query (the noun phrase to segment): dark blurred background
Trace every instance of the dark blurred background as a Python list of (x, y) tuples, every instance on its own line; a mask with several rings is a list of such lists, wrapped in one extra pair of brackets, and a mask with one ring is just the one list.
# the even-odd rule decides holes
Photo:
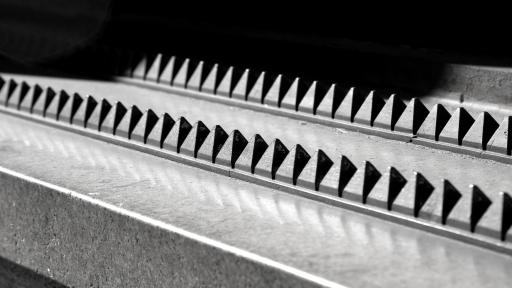
[[(512, 62), (507, 19), (486, 12), (481, 7), (475, 16), (442, 6), (423, 6), (417, 3), (395, 8), (388, 3), (356, 8), (342, 2), (333, 4), (318, 2), (283, 4), (246, 1), (234, 4), (166, 1), (100, 0), (62, 0), (56, 1), (20, 0), (0, 0), (0, 47), (3, 69), (15, 69), (26, 72), (67, 73), (79, 76), (93, 77), (106, 74), (104, 66), (109, 57), (100, 55), (105, 48), (140, 53), (164, 53), (217, 63), (303, 76), (311, 79), (341, 82), (421, 95), (436, 85), (446, 63), (456, 63), (477, 65), (510, 66)], [(485, 15), (493, 17), (492, 21), (486, 20)]]

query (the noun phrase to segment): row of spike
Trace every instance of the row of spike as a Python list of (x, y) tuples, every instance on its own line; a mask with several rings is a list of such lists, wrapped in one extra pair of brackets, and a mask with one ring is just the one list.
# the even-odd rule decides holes
[[(349, 191), (345, 189), (358, 169), (346, 156), (331, 157), (321, 150), (311, 154), (300, 145), (296, 145), (289, 150), (278, 138), (269, 143), (258, 134), (248, 140), (238, 129), (228, 133), (219, 125), (210, 128), (201, 121), (192, 124), (183, 117), (175, 119), (166, 113), (158, 117), (152, 110), (142, 111), (136, 106), (127, 107), (120, 102), (112, 104), (105, 99), (98, 100), (91, 96), (83, 97), (77, 93), (69, 94), (63, 90), (57, 93), (50, 86), (45, 89), (36, 84), (32, 86), (23, 81), (19, 84), (10, 78), (8, 88), (0, 90), (0, 104), (8, 108), (96, 131), (113, 135), (148, 145), (152, 148), (199, 159), (237, 171), (255, 175), (287, 185), (308, 189), (351, 200), (356, 200), (366, 204), (379, 206), (387, 210), (401, 212), (394, 203), (408, 181), (396, 168), (390, 166), (386, 180), (387, 189), (384, 202), (380, 203), (371, 197), (372, 191), (383, 175), (370, 161), (364, 161), (362, 186), (359, 192)], [(481, 219), (493, 202), (476, 186), (472, 186), (469, 216), (464, 225), (473, 233)], [(419, 218), (425, 204), (434, 194), (435, 187), (420, 173), (415, 173), (414, 200), (409, 210), (403, 212)], [(450, 214), (464, 196), (448, 181), (444, 180), (443, 190), (440, 203), (440, 221), (443, 226), (450, 220)], [(506, 241), (506, 236), (512, 224), (512, 197), (506, 193), (502, 193), (501, 226), (499, 234), (502, 241)], [(432, 216), (425, 216), (427, 220)]]
[(449, 143), (453, 145), (491, 151), (500, 155), (511, 155), (512, 143), (510, 116), (505, 117), (500, 125), (488, 112), (481, 112), (475, 120), (465, 108), (460, 107), (452, 115), (442, 104), (436, 104), (430, 111), (419, 98), (414, 98), (407, 104), (394, 94), (385, 100), (376, 91), (333, 84), (329, 86), (317, 81), (309, 82), (299, 78), (291, 79), (283, 75), (271, 75), (265, 72), (255, 73), (247, 69), (237, 69), (233, 67), (222, 67), (216, 64), (208, 66), (204, 61), (193, 63), (188, 58), (180, 62), (177, 57), (166, 57), (158, 53), (151, 62), (146, 56), (123, 72), (125, 76), (131, 77), (173, 86), (217, 95), (238, 100), (251, 102), (296, 111), (347, 122), (379, 128), (389, 132), (414, 136), (436, 142)]

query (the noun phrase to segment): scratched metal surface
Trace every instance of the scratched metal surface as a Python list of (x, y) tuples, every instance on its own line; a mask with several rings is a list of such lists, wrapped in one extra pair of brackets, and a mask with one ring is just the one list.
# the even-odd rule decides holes
[(72, 190), (213, 239), (257, 254), (296, 268), (348, 286), (359, 287), (437, 287), (441, 286), (466, 287), (506, 287), (512, 280), (509, 270), (512, 264), (512, 258), (462, 243), (374, 218), (222, 176), (56, 129), (0, 114), (0, 165), (7, 168)]
[[(238, 129), (246, 135), (259, 133), (266, 139), (278, 138), (289, 147), (299, 142), (311, 155), (317, 149), (322, 149), (329, 155), (337, 156), (345, 153), (361, 169), (363, 160), (370, 160), (380, 171), (385, 172), (389, 166), (394, 166), (408, 179), (414, 179), (414, 171), (420, 171), (436, 187), (442, 187), (442, 178), (449, 179), (465, 196), (470, 194), (469, 184), (477, 185), (494, 201), (499, 201), (502, 190), (509, 192), (512, 185), (512, 166), (505, 164), (455, 153), (363, 134), (299, 121), (292, 119), (201, 100), (174, 95), (149, 89), (145, 89), (124, 84), (99, 81), (2, 74), (32, 83), (39, 83), (57, 88), (106, 98), (112, 102), (117, 100), (138, 105), (142, 109), (152, 109), (159, 113), (168, 112), (172, 116), (184, 116), (192, 122), (201, 120), (210, 126), (220, 123), (227, 131)], [(348, 186), (347, 190), (359, 189), (362, 176), (360, 169)], [(400, 197), (412, 198), (413, 181), (408, 181)], [(384, 181), (379, 181), (373, 193), (386, 192)], [(481, 222), (488, 222), (487, 214)]]

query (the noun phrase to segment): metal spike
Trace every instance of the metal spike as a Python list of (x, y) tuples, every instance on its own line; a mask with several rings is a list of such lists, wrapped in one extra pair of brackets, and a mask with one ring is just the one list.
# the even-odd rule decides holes
[(326, 95), (327, 90), (326, 87), (314, 80), (313, 82), (298, 105), (298, 111), (302, 112), (316, 115), (318, 106), (323, 99), (322, 97)]
[(43, 110), (42, 111), (42, 116), (45, 117), (46, 117), (47, 110), (50, 105), (53, 101), (55, 97), (56, 93), (55, 92), (51, 87), (47, 87), (46, 92)]
[(183, 143), (192, 129), (192, 125), (183, 117), (180, 117), (177, 122), (177, 123), (170, 132), (167, 138), (163, 144), (163, 149), (169, 150), (175, 152), (180, 153), (180, 149)]
[(66, 122), (70, 124), (73, 124), (73, 119), (74, 117), (84, 100), (83, 99), (78, 93), (74, 93), (70, 100), (66, 102), (66, 103), (62, 109), (59, 114), (59, 119), (64, 122)]
[(288, 154), (278, 169), (275, 176), (276, 180), (282, 181), (291, 184), (296, 185), (299, 176), (307, 164), (311, 157), (304, 148), (300, 145), (296, 145)]
[(249, 93), (247, 97), (247, 101), (257, 103), (263, 103), (263, 95), (265, 95), (266, 91), (265, 87), (267, 82), (269, 82), (269, 79), (266, 79), (266, 72), (262, 72), (259, 76)]
[[(292, 110), (297, 111), (299, 103), (301, 102), (307, 91), (308, 87), (304, 80), (297, 77), (290, 86), (290, 87), (286, 93), (283, 97), (280, 103), (280, 107)], [(311, 110), (312, 112), (312, 105)]]
[(150, 81), (157, 82), (158, 84), (160, 77), (162, 59), (162, 54), (158, 53), (151, 65), (147, 71), (145, 80)]
[(406, 185), (407, 181), (403, 176), (397, 169), (393, 167), (389, 167), (389, 184), (388, 191), (387, 208), (390, 212), (392, 209), (392, 207), (395, 200), (405, 185)]
[[(325, 153), (323, 150), (318, 150), (308, 162), (298, 177), (296, 185), (318, 191), (320, 187), (320, 184), (326, 176), (334, 163)], [(339, 174), (339, 168), (338, 171)]]
[(205, 64), (201, 60), (192, 74), (188, 79), (187, 83), (186, 88), (191, 90), (200, 91), (202, 74), (203, 72), (203, 65)]
[(286, 157), (289, 152), (288, 148), (278, 139), (275, 139), (270, 146), (265, 152), (261, 158), (258, 162), (255, 168), (254, 173), (258, 175), (273, 179), (274, 181), (277, 170), (280, 166)]
[(210, 130), (202, 121), (198, 121), (193, 125), (191, 130), (187, 137), (184, 141), (180, 148), (179, 153), (192, 157), (197, 158), (197, 154), (199, 149), (206, 139), (209, 133), (210, 135)]
[(201, 87), (201, 91), (207, 93), (214, 94), (216, 86), (217, 78), (218, 64), (215, 64), (210, 71), (208, 75), (204, 81), (203, 82)]
[(443, 193), (442, 216), (442, 225), (446, 225), (447, 220), (451, 212), (462, 196), (460, 192), (447, 180), (443, 178)]
[(5, 98), (1, 99), (3, 103), (2, 104), (6, 107), (8, 106), (9, 100), (12, 96), (15, 90), (18, 86), (18, 84), (14, 79), (10, 79), (8, 83), (7, 91), (6, 92), (3, 96)]
[(371, 91), (364, 101), (360, 108), (358, 109), (357, 113), (354, 118), (354, 122), (365, 125), (373, 126), (374, 121), (386, 102), (378, 95), (377, 96), (375, 91)]
[(7, 104), (9, 105), (12, 103), (17, 108), (15, 109), (20, 110), (21, 104), (27, 95), (31, 87), (24, 81), (22, 81), (21, 86), (18, 94), (13, 96), (17, 99), (10, 98), (10, 103)]
[(364, 177), (363, 181), (362, 194), (362, 203), (366, 204), (368, 195), (369, 195), (371, 191), (382, 175), (369, 161), (364, 162), (365, 166)]
[(349, 92), (351, 88), (346, 88), (344, 89), (340, 86), (336, 84), (332, 84), (329, 89), (326, 93), (324, 97), (320, 100), (316, 110), (316, 114), (320, 115), (325, 117), (334, 118), (339, 105), (344, 98)]
[(468, 131), (464, 137), (462, 141), (462, 145), (481, 149), (486, 150), (488, 142), (499, 127), (499, 125), (495, 119), (487, 112), (483, 112), (479, 114), (476, 120)]
[(459, 107), (454, 113), (442, 131), (439, 137), (439, 141), (441, 141), (458, 145), (462, 145), (462, 140), (474, 122), (473, 118), (463, 107)]
[(203, 159), (208, 161), (212, 163), (216, 163), (217, 157), (220, 151), (223, 147), (228, 139), (229, 135), (225, 131), (220, 125), (216, 125), (213, 130), (213, 133), (209, 133), (206, 139), (198, 151), (197, 158)]
[(217, 96), (218, 95), (224, 96), (229, 98), (230, 96), (230, 90), (233, 74), (233, 66), (229, 67), (224, 76), (217, 87), (216, 92)]
[(396, 123), (394, 129), (396, 131), (404, 133), (416, 135), (418, 130), (426, 118), (429, 113), (429, 111), (421, 101), (417, 98), (413, 98), (408, 104)]
[(132, 133), (132, 138), (133, 140), (142, 142), (146, 145), (149, 135), (159, 119), (157, 115), (150, 109), (148, 109), (148, 110), (144, 112), (142, 116), (140, 121), (137, 124)]
[[(40, 98), (43, 93), (43, 88), (37, 84), (34, 87), (31, 101), (30, 103), (26, 103), (30, 106), (28, 107), (31, 114), (34, 112), (34, 108), (36, 104), (37, 103), (38, 103)], [(23, 104), (25, 101), (23, 101), (21, 106), (24, 107), (26, 106)]]
[(393, 93), (386, 102), (384, 106), (373, 122), (373, 126), (376, 127), (385, 129), (393, 131), (398, 120), (406, 108), (405, 104), (399, 97), (394, 94)]
[(231, 97), (235, 99), (243, 100), (245, 101), (248, 94), (249, 76), (250, 72), (249, 69), (245, 69), (242, 75), (236, 85), (232, 91), (232, 93)]
[(60, 92), (56, 116), (56, 120), (59, 121), (60, 115), (60, 114), (62, 111), (62, 110), (68, 101), (69, 101), (70, 97), (64, 90), (61, 90)]
[(133, 131), (138, 123), (142, 117), (143, 114), (137, 106), (133, 105), (132, 105), (128, 111), (121, 120), (119, 124), (115, 129), (115, 133), (114, 135), (125, 138), (130, 139)]
[(264, 104), (275, 107), (279, 107), (280, 103), (280, 93), (282, 85), (281, 86), (282, 76), (283, 75), (279, 74), (266, 94), (264, 94), (263, 103)]
[(115, 108), (107, 115), (100, 128), (101, 131), (115, 135), (116, 135), (117, 131), (117, 129), (128, 111), (128, 110), (121, 102), (117, 101), (114, 105)]
[(140, 60), (136, 66), (133, 70), (132, 77), (135, 78), (141, 79), (145, 79), (146, 75), (147, 63), (147, 57), (145, 54)]
[(430, 197), (435, 189), (431, 183), (420, 173), (419, 172), (415, 172), (416, 180), (415, 187), (414, 210), (414, 217), (419, 217), (419, 214), (424, 205)]
[(169, 134), (175, 123), (174, 119), (168, 114), (164, 113), (157, 121), (154, 127), (149, 134), (146, 142), (150, 145), (157, 147), (161, 149), (163, 148), (163, 144)]
[(92, 114), (90, 116), (87, 124), (87, 128), (96, 130), (101, 132), (102, 126), (107, 116), (112, 108), (112, 106), (107, 100), (103, 98), (100, 102), (98, 108), (94, 110)]
[(88, 128), (89, 124), (89, 121), (91, 116), (96, 109), (95, 108), (97, 107), (98, 103), (92, 96), (88, 95), (85, 107), (83, 122), (84, 128)]
[(424, 138), (437, 141), (439, 140), (439, 136), (441, 132), (450, 119), (451, 115), (442, 104), (436, 104), (430, 112), (422, 124), (417, 133), (418, 137)]
[(0, 77), (0, 93), (2, 93), (2, 90), (5, 84), (5, 81), (3, 77), (1, 75)]
[(471, 212), (470, 219), (470, 228), (471, 232), (475, 232), (475, 229), (479, 221), (492, 203), (490, 199), (475, 185), (469, 185), (472, 190)]
[(507, 234), (509, 230), (512, 225), (512, 197), (507, 193), (503, 192), (502, 194), (503, 200), (502, 210), (501, 233), (500, 233), (502, 241), (506, 241)]
[(344, 121), (348, 121), (353, 122), (356, 114), (366, 97), (365, 93), (359, 88), (352, 87), (343, 99), (340, 104), (335, 113), (334, 118), (339, 119)]
[(257, 133), (249, 142), (244, 149), (240, 156), (237, 160), (235, 164), (235, 168), (244, 171), (249, 172), (253, 174), (255, 173), (256, 166), (269, 146), (263, 138)]
[(174, 56), (170, 58), (162, 72), (159, 79), (159, 83), (162, 83), (168, 85), (172, 85), (172, 81), (175, 71), (175, 63), (176, 61)]
[(487, 147), (488, 150), (494, 152), (507, 155), (511, 155), (512, 143), (512, 136), (508, 136), (512, 134), (512, 116), (506, 116), (502, 122), (499, 127), (489, 141)]
[(235, 168), (235, 164), (237, 160), (241, 155), (248, 143), (246, 139), (239, 130), (233, 130), (219, 152), (216, 158), (216, 163), (220, 165), (231, 167), (233, 169)]
[(181, 67), (173, 78), (172, 85), (173, 86), (181, 88), (186, 88), (188, 70), (189, 68), (189, 63), (190, 61), (187, 57), (182, 64)]

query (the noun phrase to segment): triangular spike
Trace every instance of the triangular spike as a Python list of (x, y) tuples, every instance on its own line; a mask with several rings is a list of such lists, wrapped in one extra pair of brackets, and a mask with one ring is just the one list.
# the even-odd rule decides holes
[(37, 84), (33, 88), (31, 97), (26, 97), (24, 98), (28, 100), (26, 101), (22, 101), (21, 105), (21, 109), (25, 111), (30, 111), (28, 112), (33, 113), (33, 109), (35, 105), (41, 97), (41, 96), (43, 92), (43, 88)]
[(263, 103), (267, 105), (275, 107), (279, 107), (280, 101), (279, 95), (280, 95), (282, 75), (279, 74), (266, 94), (264, 94)]
[(226, 141), (225, 145), (223, 145), (217, 156), (216, 161), (217, 164), (231, 167), (233, 169), (235, 168), (235, 164), (238, 159), (241, 155), (248, 143), (247, 139), (243, 135), (239, 130), (233, 130)]
[(103, 123), (101, 127), (101, 131), (102, 131), (116, 135), (117, 129), (128, 111), (128, 110), (121, 102), (117, 101), (114, 105), (114, 108), (111, 114), (110, 112), (107, 117), (109, 121), (105, 120)]
[(11, 106), (16, 107), (17, 110), (20, 110), (20, 106), (29, 91), (31, 87), (24, 81), (22, 81), (19, 91), (15, 95), (11, 96), (11, 98), (8, 104), (8, 106)]
[[(89, 121), (93, 113), (98, 105), (98, 103), (92, 96), (88, 95), (87, 98), (85, 107), (83, 115), (83, 122), (84, 128), (88, 128), (92, 125), (89, 125)], [(78, 119), (82, 119), (80, 116)]]
[(321, 183), (333, 165), (334, 163), (322, 150), (318, 150), (311, 158), (307, 163), (302, 172), (298, 177), (296, 185), (318, 191)]
[(213, 130), (213, 133), (210, 133), (198, 151), (198, 158), (209, 161), (210, 162), (215, 163), (218, 155), (220, 151), (223, 147), (228, 139), (229, 135), (225, 131), (220, 125), (216, 125)]
[(383, 107), (385, 103), (383, 99), (378, 95), (377, 95), (375, 91), (371, 91), (362, 104), (354, 118), (354, 122), (365, 125), (373, 126), (373, 123), (379, 113)]
[(248, 94), (248, 81), (250, 72), (249, 69), (245, 69), (242, 75), (234, 88), (232, 92), (232, 98), (236, 99), (243, 100), (245, 101)]
[(61, 121), (66, 122), (70, 124), (73, 124), (73, 119), (84, 100), (83, 99), (78, 93), (74, 93), (70, 100), (66, 103), (59, 115)]
[(268, 80), (270, 79), (266, 79), (266, 72), (261, 72), (255, 83), (248, 94), (247, 99), (247, 101), (255, 103), (263, 103), (263, 99), (265, 84), (270, 81)]
[(416, 179), (415, 184), (414, 213), (414, 217), (419, 217), (419, 214), (423, 206), (427, 201), (433, 193), (434, 189), (433, 185), (420, 173), (419, 172), (415, 172)]
[(277, 171), (286, 157), (289, 152), (288, 148), (278, 139), (275, 139), (270, 146), (265, 152), (261, 158), (258, 162), (255, 168), (255, 174), (273, 179), (274, 180)]
[(71, 97), (63, 90), (60, 91), (60, 92), (56, 114), (56, 120), (59, 121), (60, 117), (60, 115), (64, 107), (67, 103)]
[(185, 88), (187, 80), (187, 76), (189, 67), (189, 62), (191, 61), (187, 58), (188, 59), (185, 59), (183, 63), (173, 79), (172, 84), (172, 86), (183, 88)]
[(148, 70), (145, 79), (148, 81), (159, 82), (161, 67), (162, 58), (162, 54), (158, 53)]
[(511, 155), (512, 143), (512, 136), (508, 136), (512, 134), (512, 116), (506, 116), (502, 122), (499, 127), (489, 141), (487, 147), (488, 150), (494, 152), (507, 155)]
[(201, 121), (197, 121), (193, 126), (190, 132), (185, 140), (181, 146), (179, 153), (192, 157), (197, 158), (197, 154), (200, 148), (210, 133), (210, 129)]
[(462, 140), (474, 122), (473, 118), (463, 107), (459, 107), (453, 114), (447, 124), (446, 124), (439, 137), (439, 141), (441, 141), (458, 145), (462, 145)]
[(133, 105), (131, 108), (130, 120), (128, 134), (128, 139), (131, 139), (131, 135), (137, 124), (140, 120), (141, 119), (143, 114), (137, 106)]
[(133, 131), (135, 127), (142, 117), (143, 114), (137, 106), (133, 105), (132, 105), (128, 111), (124, 116), (117, 127), (115, 129), (115, 135), (118, 136), (125, 138), (130, 139)]
[(190, 77), (187, 83), (187, 89), (199, 91), (201, 86), (201, 82), (203, 70), (203, 65), (204, 65), (203, 61), (200, 61), (193, 73)]
[(350, 88), (345, 90), (340, 86), (336, 84), (332, 84), (327, 92), (317, 107), (316, 113), (321, 116), (332, 118), (334, 118), (335, 113), (339, 105), (344, 98), (350, 90)]
[(393, 131), (398, 120), (406, 108), (405, 104), (396, 94), (392, 94), (383, 107), (380, 112), (375, 119), (373, 123), (374, 127), (382, 128), (384, 129)]
[(296, 185), (299, 176), (307, 164), (311, 157), (304, 148), (300, 145), (296, 145), (288, 154), (277, 171), (275, 176), (276, 180), (282, 181), (291, 184)]
[(3, 105), (7, 107), (10, 99), (13, 96), (14, 92), (18, 86), (18, 84), (14, 79), (10, 79), (8, 83), (7, 89), (6, 93), (2, 93), (2, 99), (0, 99), (2, 101), (1, 105)]
[[(308, 87), (304, 80), (297, 77), (290, 86), (290, 87), (282, 99), (280, 103), (280, 107), (296, 111), (298, 111), (298, 106), (307, 91)], [(311, 113), (312, 111), (312, 105), (311, 107)]]
[(137, 65), (134, 69), (132, 75), (133, 78), (144, 79), (145, 79), (147, 66), (147, 57), (145, 54), (140, 60)]
[(175, 58), (174, 56), (170, 58), (162, 72), (159, 79), (159, 83), (160, 83), (168, 85), (172, 85), (172, 78), (174, 75)]
[(183, 117), (180, 117), (175, 125), (164, 142), (161, 148), (175, 152), (180, 153), (180, 149), (183, 143), (192, 129), (192, 125)]
[(488, 142), (499, 127), (498, 122), (487, 112), (483, 112), (479, 114), (476, 120), (468, 131), (464, 137), (462, 141), (462, 145), (476, 148), (486, 150)]
[(443, 193), (442, 216), (442, 224), (445, 225), (449, 216), (451, 212), (462, 196), (462, 195), (448, 180), (444, 179), (443, 180)]
[(218, 64), (215, 64), (210, 71), (208, 75), (202, 84), (201, 89), (202, 92), (213, 94), (215, 93), (216, 82), (218, 69)]
[(256, 166), (269, 146), (263, 138), (257, 133), (248, 143), (245, 147), (240, 155), (236, 161), (235, 165), (235, 169), (245, 171), (254, 174)]
[(367, 198), (370, 193), (375, 185), (381, 177), (382, 175), (369, 161), (365, 161), (365, 167), (363, 183), (362, 192), (362, 203), (366, 203), (367, 202)]
[(365, 93), (361, 89), (352, 87), (342, 100), (340, 105), (336, 110), (334, 117), (341, 120), (353, 122), (356, 114), (366, 97)]
[(388, 191), (387, 208), (390, 212), (392, 209), (392, 207), (395, 200), (405, 185), (406, 185), (407, 181), (403, 176), (396, 168), (390, 166), (389, 171), (389, 184)]
[(430, 112), (422, 124), (417, 133), (418, 137), (426, 138), (427, 139), (438, 141), (441, 132), (449, 120), (451, 116), (444, 106), (440, 104), (436, 104)]
[(474, 232), (477, 225), (479, 221), (492, 203), (492, 201), (475, 185), (471, 185), (472, 193), (471, 209), (470, 222), (470, 228), (471, 232)]
[(506, 237), (509, 230), (512, 225), (512, 197), (507, 193), (502, 193), (503, 197), (502, 214), (501, 229), (501, 233), (500, 233), (502, 241), (506, 241)]
[[(321, 85), (316, 82), (318, 81), (313, 81), (309, 88), (306, 87), (307, 91), (305, 91), (304, 96), (299, 101), (297, 109), (298, 111), (310, 114), (316, 114), (316, 108), (319, 103), (317, 102), (320, 102), (316, 99), (319, 98), (319, 94), (322, 93), (321, 89)], [(303, 95), (300, 93), (299, 91), (299, 95)]]
[(233, 67), (229, 67), (221, 81), (217, 87), (216, 92), (217, 95), (225, 96), (226, 97), (230, 97), (230, 92), (231, 84), (233, 76)]
[(1, 75), (0, 77), (0, 93), (2, 93), (2, 90), (5, 84), (5, 81), (3, 77)]
[(142, 142), (146, 144), (149, 135), (159, 119), (157, 115), (150, 109), (149, 109), (143, 113), (143, 115), (138, 123), (134, 129), (132, 133), (132, 138), (133, 140)]
[[(47, 86), (44, 102), (44, 106), (42, 112), (43, 117), (47, 117), (47, 112), (48, 108), (53, 101), (54, 101), (56, 94), (56, 93), (52, 88), (48, 87)], [(50, 117), (52, 116), (54, 115), (50, 115)]]
[(92, 114), (91, 114), (87, 123), (87, 128), (99, 131), (101, 131), (102, 126), (107, 116), (112, 108), (112, 105), (106, 99), (102, 99), (98, 104), (99, 106), (96, 110), (95, 108)]
[(428, 115), (429, 111), (421, 101), (417, 98), (413, 98), (408, 104), (396, 123), (393, 131), (416, 135), (420, 127)]
[(174, 119), (168, 114), (164, 113), (161, 117), (159, 117), (154, 127), (149, 134), (147, 138), (147, 144), (160, 148), (163, 148), (163, 144), (165, 140), (169, 134), (175, 123)]

